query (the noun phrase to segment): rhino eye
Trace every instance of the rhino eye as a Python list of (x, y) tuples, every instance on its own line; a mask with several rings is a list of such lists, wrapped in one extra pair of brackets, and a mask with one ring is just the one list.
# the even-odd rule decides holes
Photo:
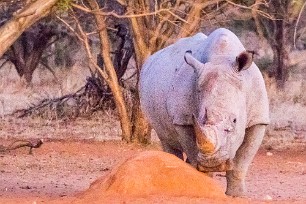
[(237, 121), (236, 118), (233, 120), (233, 123), (235, 123), (235, 125)]

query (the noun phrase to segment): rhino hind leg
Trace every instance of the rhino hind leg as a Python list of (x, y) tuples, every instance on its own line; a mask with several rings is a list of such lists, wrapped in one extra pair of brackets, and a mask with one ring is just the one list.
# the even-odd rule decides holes
[(227, 183), (227, 187), (226, 194), (232, 196), (238, 196), (240, 197), (245, 195), (246, 191), (245, 182), (245, 178), (249, 167), (262, 142), (265, 133), (266, 125), (254, 125), (246, 130), (244, 141), (237, 151), (235, 157), (233, 161), (233, 169), (226, 172)]

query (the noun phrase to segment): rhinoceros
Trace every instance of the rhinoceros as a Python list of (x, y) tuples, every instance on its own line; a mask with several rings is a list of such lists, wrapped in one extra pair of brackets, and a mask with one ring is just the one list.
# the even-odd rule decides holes
[(142, 110), (159, 137), (163, 150), (183, 159), (183, 152), (187, 157), (186, 161), (199, 170), (205, 172), (211, 172), (226, 171), (227, 185), (226, 194), (233, 196), (242, 196), (246, 193), (245, 180), (247, 170), (262, 142), (266, 127), (269, 123), (269, 107), (267, 93), (261, 72), (253, 61), (253, 53), (248, 52), (234, 33), (227, 29), (219, 27), (208, 36), (201, 33), (182, 39), (150, 56), (143, 65), (140, 75), (140, 98)]

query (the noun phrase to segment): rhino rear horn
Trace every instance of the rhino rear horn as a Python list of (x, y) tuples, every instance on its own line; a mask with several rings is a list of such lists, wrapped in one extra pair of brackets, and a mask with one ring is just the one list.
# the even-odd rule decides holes
[(212, 154), (214, 153), (216, 148), (217, 138), (213, 138), (217, 136), (216, 134), (212, 134), (202, 128), (199, 122), (195, 116), (193, 115), (194, 130), (195, 132), (196, 139), (197, 145), (200, 151), (205, 154)]
[(240, 71), (248, 69), (251, 65), (253, 61), (253, 52), (244, 51), (240, 53), (236, 58), (237, 67), (237, 71), (240, 72)]

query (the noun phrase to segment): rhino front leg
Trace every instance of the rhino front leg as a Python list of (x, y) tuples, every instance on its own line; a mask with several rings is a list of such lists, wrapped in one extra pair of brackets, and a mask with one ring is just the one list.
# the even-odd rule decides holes
[(183, 160), (183, 152), (181, 150), (174, 148), (170, 145), (169, 144), (167, 141), (160, 140), (161, 142), (161, 143), (163, 150), (164, 151), (168, 153), (172, 154), (179, 158)]
[(197, 157), (198, 151), (196, 143), (195, 135), (194, 131), (194, 127), (190, 125), (177, 125), (176, 124), (175, 129), (178, 135), (178, 140), (180, 143), (183, 150), (186, 154), (187, 158), (186, 162), (196, 168), (197, 166)]
[(232, 196), (244, 196), (246, 192), (245, 182), (245, 178), (249, 167), (262, 142), (265, 133), (266, 125), (254, 125), (246, 130), (244, 141), (237, 151), (235, 157), (233, 161), (233, 169), (226, 172), (227, 183), (227, 187), (226, 194)]

